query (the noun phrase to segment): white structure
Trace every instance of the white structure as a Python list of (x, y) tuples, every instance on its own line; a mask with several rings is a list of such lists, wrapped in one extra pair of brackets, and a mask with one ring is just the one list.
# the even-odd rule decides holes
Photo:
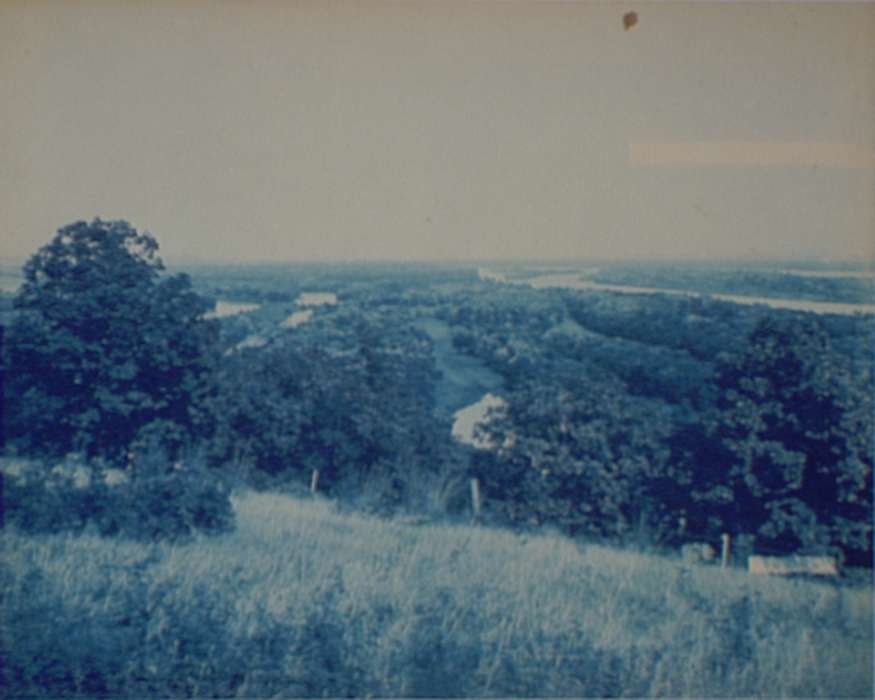
[(838, 576), (838, 566), (835, 558), (828, 556), (804, 556), (772, 557), (751, 555), (748, 559), (748, 572), (752, 574), (765, 575), (784, 575)]

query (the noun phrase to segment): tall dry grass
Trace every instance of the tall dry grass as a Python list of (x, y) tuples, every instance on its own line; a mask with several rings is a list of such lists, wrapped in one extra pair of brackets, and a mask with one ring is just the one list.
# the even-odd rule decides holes
[(130, 543), (90, 536), (2, 534), (2, 635), (5, 696), (73, 695), (127, 697), (522, 696), (801, 696), (863, 697), (872, 695), (872, 590), (747, 576), (743, 571), (683, 566), (679, 561), (594, 546), (580, 547), (557, 535), (529, 536), (457, 525), (412, 526), (336, 512), (328, 502), (249, 493), (236, 499), (237, 532), (182, 545)]

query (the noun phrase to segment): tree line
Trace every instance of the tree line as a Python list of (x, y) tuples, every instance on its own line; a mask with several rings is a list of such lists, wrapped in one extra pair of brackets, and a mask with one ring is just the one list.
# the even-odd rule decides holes
[(542, 296), (531, 315), (520, 314), (519, 299), (508, 306), (500, 288), (457, 301), (446, 314), (457, 326), (457, 343), (507, 377), (508, 407), (486, 424), (485, 431), (499, 450), (474, 456), (479, 475), (510, 521), (550, 522), (567, 531), (622, 540), (633, 538), (668, 543), (700, 538), (718, 541), (721, 533), (732, 533), (744, 547), (774, 552), (837, 552), (852, 562), (869, 565), (872, 553), (872, 486), (873, 418), (871, 361), (859, 356), (872, 341), (872, 318), (831, 319), (826, 324), (812, 315), (751, 308), (712, 300), (557, 291)]
[[(871, 362), (859, 352), (871, 336), (871, 319), (824, 317), (755, 309), (704, 299), (541, 290), (479, 282), (457, 270), (443, 277), (427, 269), (362, 277), (343, 270), (347, 301), (294, 330), (275, 333), (265, 347), (232, 351), (236, 325), (204, 317), (211, 306), (186, 275), (167, 275), (154, 238), (122, 221), (95, 221), (67, 225), (27, 262), (3, 350), (5, 453), (51, 464), (74, 453), (90, 464), (125, 469), (142, 493), (153, 524), (174, 514), (183, 531), (204, 511), (203, 527), (226, 526), (231, 518), (223, 474), (261, 488), (300, 487), (318, 469), (321, 488), (346, 501), (385, 512), (400, 507), (459, 513), (466, 508), (465, 479), (480, 477), (494, 519), (514, 525), (551, 524), (573, 535), (668, 544), (729, 531), (754, 546), (780, 551), (838, 551), (856, 563), (872, 561), (872, 419)], [(425, 313), (451, 325), (457, 350), (476, 356), (504, 378), (507, 407), (484, 426), (497, 450), (469, 450), (450, 440), (450, 417), (435, 409), (437, 372), (429, 338), (412, 323)], [(96, 511), (106, 533), (137, 527), (112, 515), (117, 491), (104, 489), (80, 505), (73, 523), (83, 527)], [(6, 501), (50, 498), (32, 490), (6, 494)], [(288, 302), (277, 285), (261, 301)], [(20, 507), (20, 519), (40, 520)]]

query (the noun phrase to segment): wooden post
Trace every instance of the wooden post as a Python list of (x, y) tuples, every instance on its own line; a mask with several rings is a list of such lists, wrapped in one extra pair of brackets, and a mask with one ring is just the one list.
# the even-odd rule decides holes
[(472, 478), (470, 482), (472, 505), (475, 516), (479, 515), (481, 507), (481, 497), (479, 484), (479, 480), (476, 478)]
[(722, 543), (721, 568), (725, 568), (729, 565), (730, 545), (730, 535), (725, 533), (721, 537)]
[(315, 494), (317, 490), (319, 477), (319, 469), (314, 469), (312, 473), (310, 485), (310, 489), (311, 493)]

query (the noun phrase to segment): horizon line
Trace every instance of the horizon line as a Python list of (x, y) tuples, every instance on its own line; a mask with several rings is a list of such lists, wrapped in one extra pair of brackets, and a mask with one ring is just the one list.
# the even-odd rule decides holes
[[(823, 265), (852, 265), (856, 267), (875, 268), (875, 258), (803, 256), (726, 255), (722, 256), (618, 256), (566, 257), (524, 257), (520, 256), (469, 258), (438, 257), (394, 258), (248, 258), (244, 259), (212, 258), (193, 256), (162, 256), (158, 254), (165, 266), (198, 265), (242, 265), (265, 266), (302, 265), (395, 265), (439, 264), (474, 266), (492, 264), (544, 264), (569, 266), (584, 264), (621, 264), (625, 263), (682, 264), (745, 263), (750, 264), (803, 263)], [(32, 256), (0, 256), (0, 266), (24, 265)]]

